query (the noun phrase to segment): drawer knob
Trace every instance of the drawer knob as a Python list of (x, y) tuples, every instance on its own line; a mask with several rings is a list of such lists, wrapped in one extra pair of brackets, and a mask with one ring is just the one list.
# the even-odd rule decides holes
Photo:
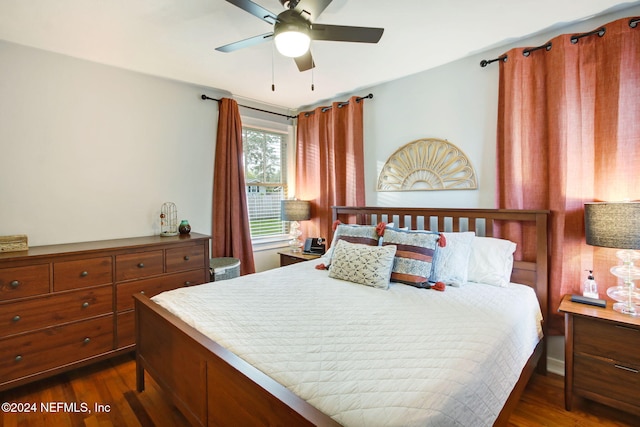
[(16, 288), (20, 285), (20, 282), (16, 280), (15, 280), (10, 283), (10, 286), (15, 289)]
[(183, 257), (185, 258), (184, 259), (185, 261), (189, 261), (190, 259), (191, 258), (187, 255)]
[(90, 303), (89, 305), (89, 302), (85, 302), (82, 304), (82, 308), (86, 308), (89, 307)]
[(139, 292), (144, 295), (145, 293), (144, 289), (143, 291)]
[(190, 281), (186, 281), (184, 284), (184, 286), (191, 286), (191, 282)]
[(14, 360), (17, 362), (20, 362), (22, 360), (22, 356), (21, 355), (17, 355)]
[(87, 344), (91, 341), (89, 337), (85, 337), (87, 338), (84, 338), (83, 343), (86, 344)]
[(21, 316), (17, 315), (15, 316), (14, 316), (12, 320), (13, 322), (17, 322), (21, 320)]
[(138, 266), (138, 268), (144, 268), (144, 263), (140, 263), (136, 266)]
[(88, 272), (86, 271), (82, 271), (80, 275), (81, 277), (85, 277), (88, 276)]

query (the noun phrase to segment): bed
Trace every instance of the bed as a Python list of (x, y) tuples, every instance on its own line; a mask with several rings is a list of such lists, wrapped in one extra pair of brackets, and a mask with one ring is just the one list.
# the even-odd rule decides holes
[[(445, 286), (444, 292), (392, 282), (384, 290), (327, 277), (331, 272), (314, 268), (326, 259), (298, 264), (235, 279), (160, 294), (151, 299), (143, 295), (135, 295), (137, 390), (144, 391), (145, 372), (155, 379), (190, 422), (195, 425), (357, 425), (504, 425), (534, 370), (546, 372), (543, 317), (547, 314), (548, 251), (547, 246), (548, 211), (350, 207), (333, 207), (333, 220), (370, 225), (393, 223), (392, 232), (382, 231), (385, 237), (399, 230), (434, 229), (454, 242), (457, 235), (470, 234), (492, 238), (500, 227), (516, 224), (529, 227), (527, 246), (533, 248), (532, 259), (513, 261), (508, 285), (498, 286), (470, 282), (457, 286)], [(530, 310), (531, 314), (526, 321), (514, 316)], [(346, 250), (347, 243), (334, 244), (335, 249)], [(385, 246), (389, 251), (402, 245)]]

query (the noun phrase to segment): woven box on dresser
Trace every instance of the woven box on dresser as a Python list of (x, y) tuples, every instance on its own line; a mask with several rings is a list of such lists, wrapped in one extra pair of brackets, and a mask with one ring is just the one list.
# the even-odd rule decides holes
[(11, 236), (0, 236), (0, 253), (5, 252), (9, 252), (24, 251), (28, 249), (28, 239), (26, 235), (13, 235)]

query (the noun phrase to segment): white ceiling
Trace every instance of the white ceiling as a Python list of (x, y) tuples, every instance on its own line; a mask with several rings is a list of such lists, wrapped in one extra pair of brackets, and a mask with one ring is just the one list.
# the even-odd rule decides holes
[[(550, 28), (555, 28), (609, 11), (623, 9), (640, 3), (615, 0), (455, 0), (436, 1), (416, 0), (334, 0), (316, 22), (327, 24), (384, 27), (385, 31), (379, 44), (344, 43), (320, 41), (312, 44), (312, 52), (317, 65), (314, 71), (299, 72), (292, 60), (273, 53), (271, 42), (230, 53), (223, 53), (213, 50), (218, 46), (271, 31), (273, 27), (224, 0), (0, 0), (0, 39), (144, 73), (225, 90), (238, 97), (295, 109), (428, 69), (491, 48), (495, 48)], [(278, 0), (253, 0), (276, 14), (284, 10)], [(276, 86), (275, 92), (271, 91), (272, 75)], [(316, 90), (311, 91), (312, 80)]]

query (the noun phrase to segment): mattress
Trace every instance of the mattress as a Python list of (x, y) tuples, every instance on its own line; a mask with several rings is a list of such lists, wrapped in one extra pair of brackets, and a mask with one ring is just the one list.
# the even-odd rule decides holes
[(327, 277), (329, 272), (313, 268), (316, 262), (311, 261), (233, 279), (165, 292), (151, 299), (196, 329), (228, 349), (343, 425), (350, 426), (491, 426), (501, 410), (527, 361), (542, 336), (540, 310), (534, 291), (526, 285), (510, 284), (507, 288), (469, 282), (460, 288), (448, 287), (442, 292), (392, 283), (387, 291)]

